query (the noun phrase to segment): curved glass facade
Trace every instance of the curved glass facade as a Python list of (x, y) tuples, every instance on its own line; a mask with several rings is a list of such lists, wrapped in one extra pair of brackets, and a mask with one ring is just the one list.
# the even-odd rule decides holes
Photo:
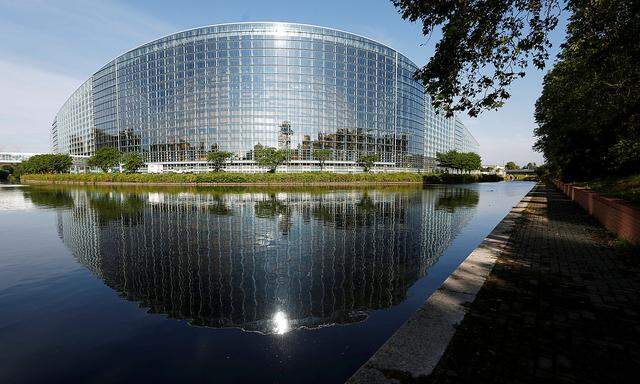
[[(165, 164), (168, 168), (187, 168), (203, 164), (207, 152), (216, 149), (233, 152), (236, 166), (252, 168), (254, 148), (256, 144), (291, 150), (290, 165), (305, 167), (315, 167), (314, 150), (327, 149), (332, 150), (332, 160), (327, 165), (350, 167), (362, 155), (377, 154), (380, 160), (379, 167), (420, 169), (427, 167), (436, 152), (453, 149), (454, 119), (429, 117), (434, 114), (421, 84), (411, 78), (417, 67), (408, 59), (391, 48), (366, 38), (329, 28), (287, 23), (240, 23), (210, 26), (177, 33), (141, 46), (114, 59), (97, 72), (71, 96), (57, 115), (52, 128), (54, 151), (77, 155), (90, 155), (97, 147), (110, 146), (125, 152), (140, 152), (148, 162)], [(431, 125), (437, 118), (443, 121), (448, 131)], [(451, 140), (430, 140), (442, 136)]]

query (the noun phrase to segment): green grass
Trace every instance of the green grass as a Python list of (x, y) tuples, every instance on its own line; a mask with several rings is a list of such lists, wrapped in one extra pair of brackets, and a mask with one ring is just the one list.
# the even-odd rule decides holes
[(575, 185), (588, 187), (605, 196), (619, 198), (627, 201), (636, 207), (640, 208), (640, 174), (621, 178), (612, 178), (602, 179), (584, 182), (576, 182)]
[(314, 183), (322, 184), (329, 183), (415, 183), (422, 182), (423, 174), (413, 173), (375, 173), (341, 174), (326, 172), (280, 173), (257, 173), (253, 174), (222, 172), (217, 173), (185, 174), (137, 174), (115, 173), (65, 174), (36, 174), (22, 175), (21, 180), (25, 182), (75, 182), (92, 184), (105, 182), (122, 183), (187, 183), (191, 184), (208, 183), (286, 184), (293, 183), (299, 184)]

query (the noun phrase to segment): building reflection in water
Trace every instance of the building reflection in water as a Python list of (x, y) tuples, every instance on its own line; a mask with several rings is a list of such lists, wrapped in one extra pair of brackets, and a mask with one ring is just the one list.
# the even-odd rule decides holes
[(57, 217), (60, 237), (80, 263), (128, 300), (136, 301), (153, 313), (161, 313), (199, 326), (240, 328), (244, 330), (280, 334), (302, 327), (311, 328), (365, 320), (369, 311), (392, 306), (404, 300), (408, 289), (438, 258), (473, 214), (478, 201), (478, 193), (471, 189), (453, 187), (437, 189), (324, 191), (320, 192), (226, 192), (196, 191), (187, 193), (155, 192), (132, 193), (116, 190), (62, 189), (32, 189), (29, 195), (33, 203), (51, 206), (61, 202)]

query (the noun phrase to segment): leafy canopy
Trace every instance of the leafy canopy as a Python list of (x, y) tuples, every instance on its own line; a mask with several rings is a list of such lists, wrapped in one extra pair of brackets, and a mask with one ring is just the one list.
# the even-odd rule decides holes
[(549, 34), (556, 26), (561, 9), (560, 0), (481, 0), (471, 1), (449, 0), (434, 1), (414, 0), (392, 0), (404, 19), (422, 23), (423, 34), (429, 37), (440, 29), (443, 35), (435, 47), (435, 52), (426, 65), (416, 72), (415, 78), (423, 83), (432, 98), (432, 104), (437, 108), (443, 108), (449, 116), (455, 111), (466, 111), (472, 116), (476, 116), (483, 110), (500, 108), (510, 96), (509, 86), (516, 79), (524, 76), (524, 69), (532, 62), (534, 66), (540, 69), (544, 67), (550, 45)]
[(32, 156), (28, 159), (20, 163), (17, 174), (31, 174), (54, 173), (67, 173), (72, 165), (73, 162), (71, 156), (64, 154), (41, 154)]
[(379, 156), (376, 154), (370, 154), (368, 155), (364, 155), (359, 157), (357, 161), (358, 165), (362, 167), (364, 171), (365, 172), (369, 172), (369, 170), (373, 167), (375, 162), (379, 161)]
[(559, 176), (568, 181), (579, 179), (590, 179), (615, 175), (623, 176), (637, 173), (640, 168), (640, 43), (640, 1), (609, 0), (605, 1), (569, 1), (567, 7), (571, 14), (567, 30), (567, 37), (554, 67), (544, 78), (542, 94), (536, 103), (535, 118), (538, 125), (535, 131), (537, 141), (534, 148), (543, 152), (549, 171), (554, 177)]
[(276, 172), (277, 167), (283, 164), (287, 161), (288, 157), (288, 150), (278, 150), (272, 147), (264, 147), (258, 143), (254, 148), (254, 155), (256, 163), (261, 166), (268, 168), (268, 172), (272, 173)]
[(127, 173), (134, 173), (136, 172), (145, 165), (144, 161), (141, 155), (136, 152), (128, 152), (122, 156), (123, 169)]
[(515, 162), (511, 161), (510, 161), (505, 164), (505, 169), (508, 170), (516, 170), (520, 168)]
[(15, 168), (13, 165), (9, 164), (5, 164), (5, 165), (0, 166), (0, 181), (3, 181), (8, 179), (15, 172)]
[(103, 172), (107, 172), (110, 169), (119, 166), (120, 161), (121, 157), (121, 153), (117, 149), (109, 147), (102, 147), (95, 152), (95, 154), (90, 157), (87, 162), (87, 166), (100, 168)]
[(454, 150), (442, 153), (440, 152), (436, 153), (436, 157), (439, 166), (448, 169), (455, 169), (469, 172), (481, 169), (481, 157), (477, 154), (473, 152), (459, 152)]
[(232, 152), (228, 152), (224, 151), (215, 150), (207, 153), (207, 160), (212, 166), (215, 172), (219, 172), (224, 169), (225, 166), (228, 159), (232, 158), (234, 154)]
[(326, 161), (330, 159), (332, 155), (332, 151), (329, 149), (316, 149), (318, 150), (314, 150), (313, 155), (315, 159), (319, 161), (321, 171), (324, 167)]

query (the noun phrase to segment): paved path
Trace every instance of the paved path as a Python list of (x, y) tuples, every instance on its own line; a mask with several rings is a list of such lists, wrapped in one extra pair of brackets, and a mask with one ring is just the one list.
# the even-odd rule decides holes
[(428, 377), (402, 379), (398, 382), (443, 383), (609, 383), (640, 382), (640, 252), (616, 241), (579, 207), (557, 191), (538, 185), (529, 194), (531, 201), (522, 216), (517, 220), (503, 253), (498, 257), (494, 267), (432, 374)]

